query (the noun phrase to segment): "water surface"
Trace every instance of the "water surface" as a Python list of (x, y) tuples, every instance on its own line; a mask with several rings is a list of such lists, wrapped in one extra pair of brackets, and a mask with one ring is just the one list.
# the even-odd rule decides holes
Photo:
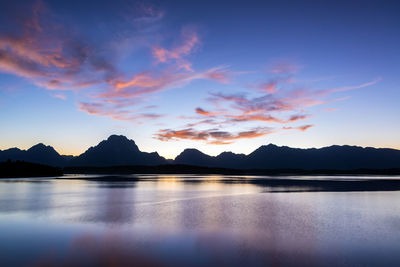
[[(400, 191), (331, 190), (314, 184), (303, 186), (270, 185), (262, 182), (253, 182), (257, 177), (175, 175), (152, 175), (124, 176), (111, 182), (98, 176), (74, 176), (66, 177), (74, 179), (29, 178), (0, 180), (0, 266), (77, 265), (120, 265), (175, 266), (179, 265), (272, 266), (400, 266)], [(292, 179), (337, 180), (343, 179), (368, 180), (372, 177), (288, 177)], [(384, 177), (395, 180), (399, 177)]]

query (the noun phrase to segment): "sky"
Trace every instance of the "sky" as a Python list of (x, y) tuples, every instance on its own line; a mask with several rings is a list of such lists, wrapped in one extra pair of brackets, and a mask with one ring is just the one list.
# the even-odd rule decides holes
[(271, 143), (301, 148), (329, 146), (333, 144), (384, 147), (400, 149), (400, 89), (400, 52), (400, 3), (395, 1), (98, 1), (0, 1), (0, 150), (15, 147), (26, 149), (40, 142), (53, 146), (60, 154), (78, 155), (113, 134), (121, 134), (133, 139), (142, 151), (155, 151), (167, 158), (173, 158), (186, 148), (196, 148), (207, 154), (216, 155), (224, 151), (248, 154), (260, 146)]

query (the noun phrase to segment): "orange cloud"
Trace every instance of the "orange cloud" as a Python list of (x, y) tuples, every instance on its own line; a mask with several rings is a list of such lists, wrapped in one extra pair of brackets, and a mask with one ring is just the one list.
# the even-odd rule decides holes
[(310, 116), (311, 115), (301, 114), (296, 114), (298, 115), (293, 115), (286, 121), (287, 123), (294, 122), (300, 120), (308, 119)]
[(232, 120), (241, 122), (246, 121), (258, 121), (269, 122), (282, 123), (283, 121), (279, 119), (269, 115), (268, 116), (262, 115), (224, 115), (228, 118), (232, 119)]
[(175, 130), (167, 129), (161, 130), (155, 134), (155, 138), (162, 141), (177, 140), (184, 139), (200, 141), (204, 141), (208, 144), (215, 144), (219, 145), (230, 144), (235, 140), (242, 139), (248, 139), (255, 138), (267, 135), (273, 132), (272, 128), (266, 127), (258, 127), (252, 129), (248, 131), (244, 131), (235, 133), (224, 131), (219, 131), (214, 129), (197, 131), (191, 128), (180, 130)]
[[(212, 124), (220, 127), (234, 123), (248, 123), (257, 121), (261, 122), (274, 123), (289, 124), (302, 120), (310, 119), (311, 115), (302, 113), (310, 107), (344, 99), (326, 99), (330, 95), (339, 92), (367, 87), (379, 82), (380, 78), (373, 80), (373, 81), (353, 86), (347, 86), (330, 89), (320, 90), (314, 90), (310, 88), (299, 88), (288, 90), (276, 91), (277, 80), (285, 82), (288, 78), (282, 78), (278, 77), (271, 80), (267, 85), (274, 86), (270, 88), (262, 87), (256, 89), (264, 93), (257, 97), (249, 97), (250, 94), (240, 93), (232, 94), (214, 93), (210, 93), (211, 97), (207, 100), (219, 110), (223, 110), (223, 112), (217, 112), (201, 109), (196, 110), (197, 114), (213, 116)], [(312, 127), (312, 123), (301, 126), (286, 126), (281, 129), (285, 130), (293, 130), (305, 131)], [(209, 143), (218, 144), (226, 142), (233, 142), (234, 138), (226, 138), (223, 140), (214, 140)], [(196, 121), (186, 126), (197, 126)], [(293, 115), (287, 116), (288, 113)]]
[(161, 74), (150, 71), (134, 75), (129, 81), (116, 81), (112, 83), (112, 87), (102, 94), (98, 95), (98, 97), (109, 98), (133, 98), (148, 94), (154, 93), (174, 87), (180, 87), (194, 80), (201, 79), (209, 79), (221, 81), (210, 74), (215, 73), (228, 73), (228, 70), (223, 69), (223, 67), (216, 67), (205, 71), (196, 73), (192, 72), (178, 72), (171, 70), (164, 71)]
[(292, 127), (284, 127), (281, 129), (288, 130), (294, 130), (305, 131), (314, 126), (315, 125), (302, 125), (304, 126)]
[(196, 108), (196, 113), (204, 116), (214, 116), (218, 114), (219, 113), (214, 112), (210, 112), (205, 110), (201, 108)]

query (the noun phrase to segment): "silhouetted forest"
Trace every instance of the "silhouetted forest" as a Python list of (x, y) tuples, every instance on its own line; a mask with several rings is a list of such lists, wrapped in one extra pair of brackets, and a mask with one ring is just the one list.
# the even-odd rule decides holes
[(28, 177), (41, 177), (60, 176), (64, 174), (61, 168), (32, 163), (20, 161), (13, 161), (9, 160), (5, 162), (0, 162), (0, 178)]

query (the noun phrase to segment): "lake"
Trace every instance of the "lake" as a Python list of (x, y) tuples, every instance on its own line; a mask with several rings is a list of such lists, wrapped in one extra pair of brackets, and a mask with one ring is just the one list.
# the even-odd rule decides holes
[[(359, 266), (400, 266), (400, 191), (331, 190), (319, 186), (287, 186), (280, 184), (276, 186), (254, 182), (269, 177), (238, 177), (219, 175), (135, 175), (118, 177), (111, 182), (102, 176), (69, 175), (66, 179), (42, 178), (0, 179), (0, 266), (50, 266), (54, 265), (109, 266), (189, 266)], [(322, 180), (367, 179), (372, 177), (285, 177), (285, 179), (318, 179)], [(396, 180), (400, 177), (384, 177)]]

